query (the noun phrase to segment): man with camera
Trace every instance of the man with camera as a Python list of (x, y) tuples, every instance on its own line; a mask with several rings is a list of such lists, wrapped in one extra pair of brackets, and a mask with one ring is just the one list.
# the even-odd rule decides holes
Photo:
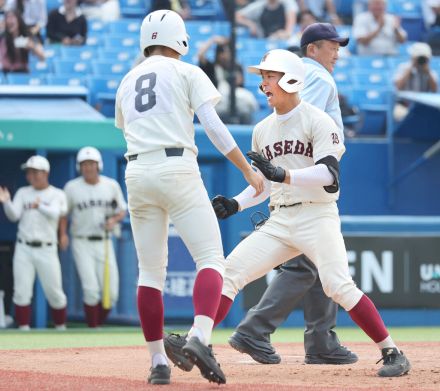
[[(416, 42), (408, 49), (411, 56), (411, 60), (399, 66), (394, 77), (394, 83), (397, 90), (402, 90), (420, 92), (437, 92), (437, 83), (438, 77), (437, 73), (430, 68), (430, 60), (432, 56), (432, 52), (430, 47), (428, 44), (421, 42)], [(403, 101), (399, 101), (396, 105), (394, 111), (394, 116), (397, 121), (402, 120), (406, 115), (408, 111), (408, 104)]]

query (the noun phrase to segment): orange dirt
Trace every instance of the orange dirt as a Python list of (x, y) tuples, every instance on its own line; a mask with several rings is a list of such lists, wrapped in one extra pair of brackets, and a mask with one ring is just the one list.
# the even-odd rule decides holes
[[(364, 343), (350, 343), (349, 347), (361, 358), (357, 364), (339, 366), (323, 365), (304, 365), (303, 360), (304, 353), (302, 344), (275, 344), (276, 349), (283, 357), (280, 365), (260, 365), (247, 356), (239, 353), (225, 345), (214, 346), (216, 356), (227, 377), (227, 384), (219, 387), (202, 378), (197, 368), (189, 373), (183, 372), (176, 368), (172, 369), (172, 384), (165, 386), (159, 386), (160, 389), (186, 391), (201, 390), (270, 390), (283, 391), (287, 390), (316, 391), (367, 390), (432, 391), (440, 389), (440, 343), (405, 343), (398, 345), (404, 350), (411, 362), (413, 367), (408, 375), (398, 378), (378, 378), (375, 371), (381, 366), (375, 364), (379, 357), (378, 351), (374, 344)], [(85, 348), (30, 350), (0, 350), (0, 390), (52, 390), (63, 391), (94, 390), (121, 390), (126, 391), (152, 389), (158, 390), (158, 386), (149, 386), (146, 381), (149, 365), (149, 358), (145, 347), (115, 347), (110, 348)]]

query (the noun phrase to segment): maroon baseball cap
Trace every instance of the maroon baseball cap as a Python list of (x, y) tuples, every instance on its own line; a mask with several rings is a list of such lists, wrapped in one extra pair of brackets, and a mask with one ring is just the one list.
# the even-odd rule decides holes
[(300, 46), (302, 47), (319, 40), (326, 40), (338, 42), (340, 43), (340, 46), (344, 47), (349, 43), (349, 38), (340, 37), (338, 33), (333, 25), (329, 23), (313, 23), (305, 28), (301, 37)]

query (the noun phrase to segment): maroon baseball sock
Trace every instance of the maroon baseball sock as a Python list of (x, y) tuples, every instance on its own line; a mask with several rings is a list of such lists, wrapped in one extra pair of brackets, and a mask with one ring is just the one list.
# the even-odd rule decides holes
[(60, 325), (64, 325), (66, 322), (66, 307), (65, 307), (61, 309), (57, 309), (51, 308), (52, 316), (53, 321), (56, 326)]
[(105, 309), (102, 307), (102, 303), (100, 303), (99, 306), (99, 317), (98, 324), (101, 325), (105, 322), (111, 310), (111, 308), (109, 309)]
[(215, 327), (225, 318), (229, 311), (231, 306), (232, 306), (233, 302), (231, 299), (226, 296), (222, 295), (221, 298), (217, 313), (215, 317), (214, 326)]
[(222, 276), (214, 269), (207, 268), (199, 271), (196, 277), (193, 290), (193, 300), (195, 315), (203, 315), (208, 317), (214, 319), (220, 302), (221, 292), (223, 284)]
[(23, 326), (30, 325), (31, 315), (31, 307), (30, 305), (24, 306), (15, 305), (15, 315), (16, 321), (19, 326)]
[(380, 315), (375, 306), (373, 302), (364, 294), (361, 298), (359, 302), (348, 312), (353, 321), (376, 343), (380, 342), (389, 336), (389, 334)]
[(162, 294), (158, 289), (143, 286), (139, 286), (137, 294), (137, 304), (141, 325), (145, 339), (148, 342), (160, 340), (163, 338), (164, 318), (164, 308)]
[(88, 327), (92, 328), (96, 328), (98, 326), (99, 318), (99, 306), (98, 304), (93, 306), (88, 305), (84, 303), (84, 309), (88, 326)]

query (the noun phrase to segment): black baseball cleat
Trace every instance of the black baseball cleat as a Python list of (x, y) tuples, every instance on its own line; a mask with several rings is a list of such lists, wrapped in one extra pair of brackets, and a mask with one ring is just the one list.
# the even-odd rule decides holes
[(330, 353), (322, 354), (316, 354), (314, 355), (310, 354), (306, 354), (305, 359), (305, 364), (316, 364), (339, 365), (343, 365), (356, 363), (358, 360), (358, 356), (345, 347), (346, 346), (339, 345), (335, 350)]
[(203, 377), (210, 381), (219, 384), (226, 384), (226, 378), (215, 358), (212, 349), (212, 345), (207, 346), (201, 343), (197, 337), (191, 337), (184, 346), (182, 350), (187, 358), (194, 364), (198, 367)]
[(239, 332), (234, 332), (228, 340), (230, 346), (241, 353), (248, 354), (251, 358), (260, 363), (265, 364), (279, 364), (281, 361), (281, 357), (276, 352), (272, 345), (266, 341), (261, 341), (257, 340)]
[(155, 367), (150, 368), (150, 374), (148, 378), (148, 382), (149, 384), (158, 385), (163, 385), (170, 384), (170, 378), (171, 370), (169, 366), (165, 365), (158, 365)]
[(182, 336), (178, 334), (173, 333), (167, 334), (164, 338), (164, 344), (166, 353), (168, 357), (173, 363), (176, 366), (180, 369), (188, 372), (192, 370), (194, 365), (185, 355), (182, 351), (183, 346), (185, 345), (187, 341), (186, 339), (187, 335)]
[(408, 373), (411, 368), (411, 365), (409, 361), (402, 351), (400, 351), (396, 348), (385, 348), (381, 350), (382, 354), (382, 358), (376, 363), (383, 361), (383, 365), (378, 372), (378, 376), (383, 377), (396, 377), (404, 375)]

